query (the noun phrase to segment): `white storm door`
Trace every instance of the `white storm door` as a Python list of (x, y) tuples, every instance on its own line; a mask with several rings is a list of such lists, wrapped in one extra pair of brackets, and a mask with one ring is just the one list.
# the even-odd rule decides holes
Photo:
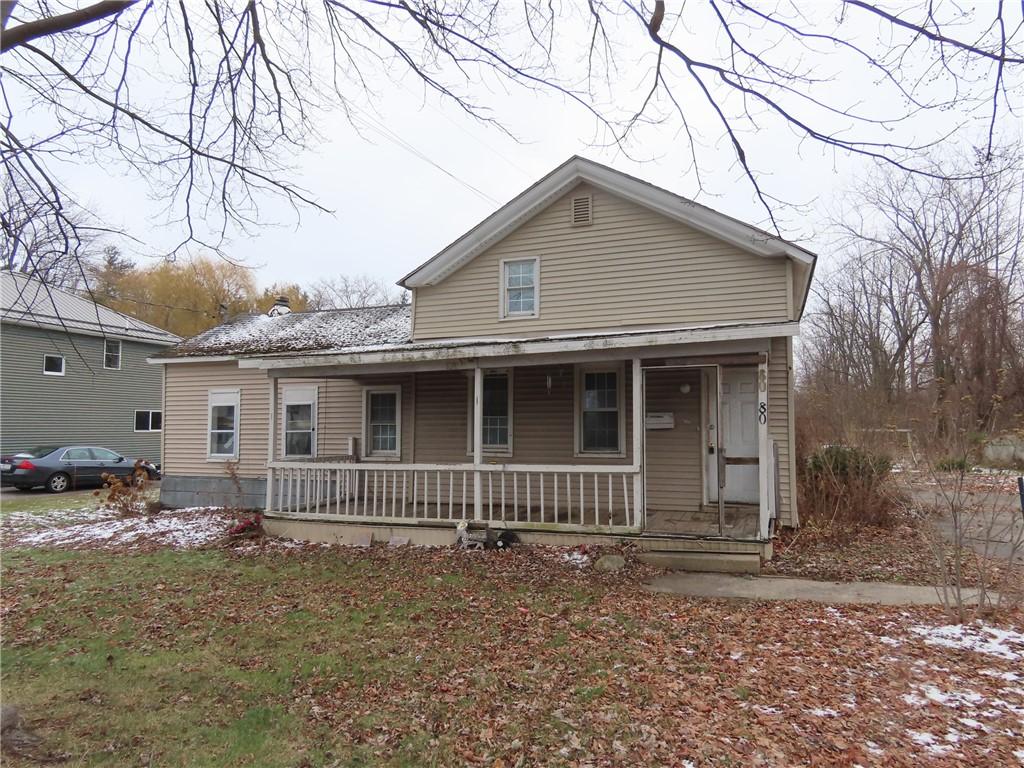
[(723, 431), (722, 440), (727, 465), (724, 497), (725, 503), (759, 503), (759, 469), (757, 461), (759, 456), (758, 403), (758, 369), (754, 367), (723, 367), (721, 371), (721, 419)]

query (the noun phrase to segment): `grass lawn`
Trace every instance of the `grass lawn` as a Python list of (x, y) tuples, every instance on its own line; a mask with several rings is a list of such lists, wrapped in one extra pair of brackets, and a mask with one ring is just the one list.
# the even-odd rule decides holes
[[(20, 491), (10, 487), (4, 487), (0, 492), (0, 520), (15, 516), (44, 516), (50, 518), (59, 518), (62, 512), (67, 512), (70, 519), (77, 519), (80, 512), (90, 512), (96, 509), (101, 499), (95, 495), (95, 489), (74, 490), (59, 494), (52, 494), (40, 488), (27, 491)], [(145, 492), (146, 497), (155, 500), (159, 498), (159, 483), (151, 483)]]
[[(34, 757), (63, 758), (71, 765), (163, 766), (534, 765), (908, 765), (947, 758), (988, 765), (1020, 765), (1024, 751), (1024, 643), (1019, 615), (1000, 618), (1007, 630), (994, 653), (939, 643), (928, 634), (945, 621), (938, 611), (692, 600), (644, 592), (639, 583), (648, 575), (636, 566), (614, 575), (568, 565), (558, 551), (524, 548), (505, 553), (307, 547), (290, 549), (127, 552), (18, 549), (3, 553), (3, 700), (16, 705), (41, 741)], [(6, 755), (8, 765), (35, 765), (30, 758)]]

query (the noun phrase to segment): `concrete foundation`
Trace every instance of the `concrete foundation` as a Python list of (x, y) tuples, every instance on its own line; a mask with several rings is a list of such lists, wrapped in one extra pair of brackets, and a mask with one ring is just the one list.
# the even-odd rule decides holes
[(227, 506), (245, 509), (263, 510), (266, 500), (266, 480), (262, 478), (238, 478), (237, 484), (228, 477), (188, 476), (167, 475), (162, 478), (160, 490), (160, 503), (166, 507), (173, 508), (181, 508), (201, 506)]
[[(758, 573), (761, 558), (770, 559), (772, 543), (682, 538), (662, 536), (635, 536), (594, 533), (555, 532), (515, 530), (518, 540), (524, 544), (558, 546), (596, 545), (613, 546), (630, 545), (652, 557), (662, 557), (661, 567), (738, 573)], [(334, 544), (363, 545), (371, 543), (386, 543), (395, 537), (405, 539), (413, 546), (450, 546), (456, 541), (455, 525), (433, 524), (395, 525), (321, 521), (281, 517), (266, 517), (263, 525), (269, 535), (308, 541)], [(724, 556), (726, 561), (716, 565), (717, 560)]]

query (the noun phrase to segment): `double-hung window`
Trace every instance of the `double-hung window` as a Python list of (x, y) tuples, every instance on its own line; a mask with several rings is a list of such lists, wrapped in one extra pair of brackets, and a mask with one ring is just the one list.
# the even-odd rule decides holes
[(401, 436), (401, 404), (400, 387), (375, 387), (364, 390), (364, 455), (371, 457), (396, 458), (400, 457)]
[(288, 386), (284, 392), (284, 453), (286, 457), (312, 457), (316, 455), (316, 444), (315, 435), (317, 390), (316, 386)]
[(210, 390), (209, 397), (208, 458), (215, 460), (233, 459), (238, 457), (239, 429), (239, 390)]
[[(482, 452), (490, 454), (510, 455), (512, 448), (512, 377), (510, 371), (487, 371), (482, 374)], [(473, 380), (470, 378), (468, 406), (468, 452), (472, 454), (474, 445)]]
[(508, 318), (537, 317), (539, 313), (539, 258), (529, 258), (527, 259), (505, 260), (501, 261), (501, 317)]
[(122, 344), (120, 340), (106, 339), (104, 342), (104, 357), (103, 366), (105, 369), (118, 370), (121, 368), (121, 360)]
[(577, 373), (577, 449), (579, 453), (622, 454), (623, 412), (623, 368), (610, 368), (580, 368)]

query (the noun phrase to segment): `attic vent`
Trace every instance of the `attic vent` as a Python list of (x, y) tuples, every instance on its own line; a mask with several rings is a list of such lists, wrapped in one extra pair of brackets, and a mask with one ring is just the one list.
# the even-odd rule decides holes
[(590, 195), (571, 198), (571, 222), (572, 226), (589, 226), (592, 222), (592, 198)]

